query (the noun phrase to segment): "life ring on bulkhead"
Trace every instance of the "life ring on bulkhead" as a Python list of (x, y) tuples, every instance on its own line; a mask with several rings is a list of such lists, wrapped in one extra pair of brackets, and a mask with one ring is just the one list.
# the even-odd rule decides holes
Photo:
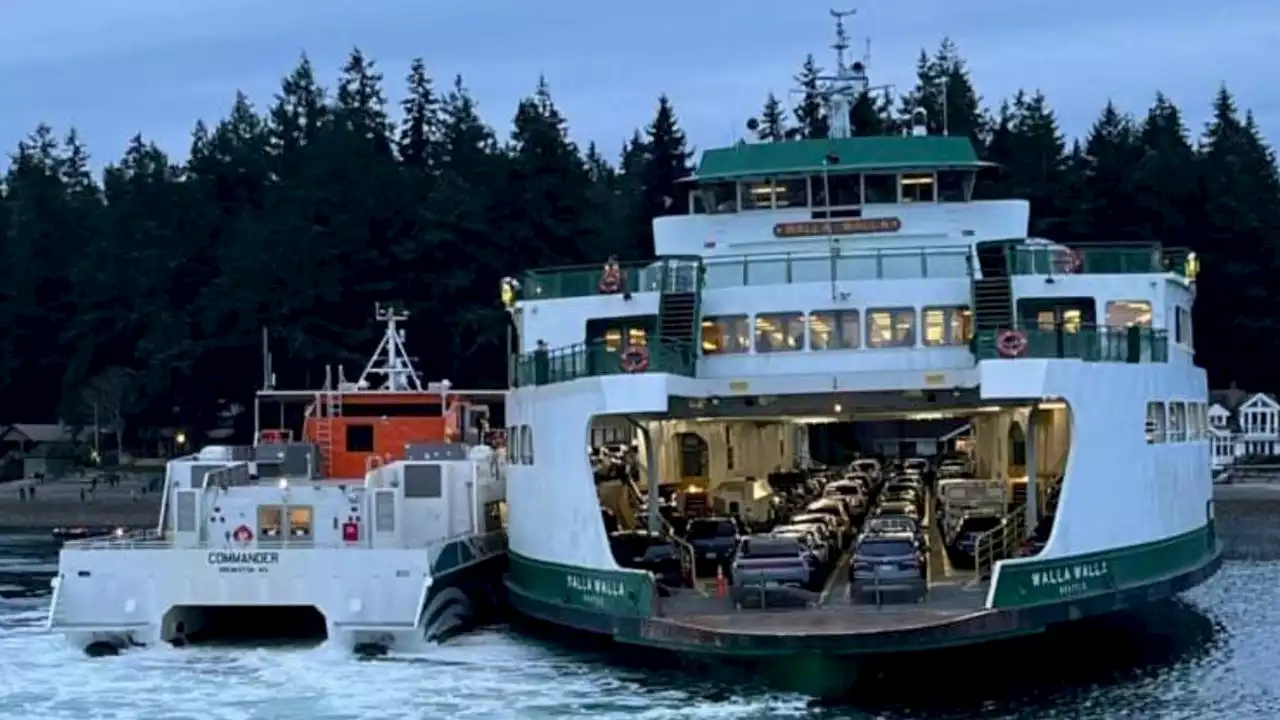
[(648, 349), (644, 347), (632, 346), (623, 352), (620, 358), (620, 366), (626, 373), (636, 373), (643, 372), (648, 369), (650, 359)]
[(239, 543), (247, 543), (252, 541), (253, 537), (253, 532), (248, 526), (242, 524), (233, 530), (232, 539)]
[(1027, 338), (1025, 334), (1016, 330), (1002, 330), (996, 338), (996, 348), (1000, 355), (1007, 357), (1018, 357), (1026, 349), (1027, 343)]
[(1082, 266), (1082, 261), (1080, 255), (1073, 249), (1065, 247), (1061, 249), (1056, 258), (1057, 269), (1060, 273), (1067, 274), (1073, 274), (1079, 272)]
[(598, 289), (601, 294), (616, 294), (621, 290), (622, 284), (622, 278), (621, 271), (617, 264), (608, 262), (605, 266), (598, 284)]

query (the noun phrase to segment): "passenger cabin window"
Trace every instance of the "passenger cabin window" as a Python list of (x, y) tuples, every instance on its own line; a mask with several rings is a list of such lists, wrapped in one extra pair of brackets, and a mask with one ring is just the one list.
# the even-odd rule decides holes
[(795, 351), (804, 349), (805, 317), (800, 313), (768, 313), (755, 316), (755, 352), (762, 353)]
[(1180, 306), (1175, 306), (1175, 342), (1189, 348), (1194, 348), (1192, 332), (1192, 319), (1191, 312), (1187, 309)]
[(507, 427), (506, 438), (506, 452), (508, 464), (518, 464), (519, 460), (519, 428), (515, 426)]
[(1083, 313), (1078, 309), (1064, 309), (1060, 310), (1041, 310), (1036, 313), (1036, 322), (1038, 329), (1049, 332), (1057, 330), (1060, 322), (1061, 331), (1069, 333), (1078, 333), (1083, 325)]
[(351, 452), (374, 452), (374, 429), (372, 425), (356, 424), (350, 424), (346, 426), (346, 451)]
[(1168, 419), (1167, 438), (1168, 442), (1178, 443), (1186, 441), (1186, 408), (1184, 402), (1172, 402), (1168, 404)]
[(1106, 306), (1106, 323), (1109, 327), (1124, 328), (1136, 326), (1145, 327), (1150, 327), (1152, 320), (1152, 307), (1149, 302), (1140, 300), (1121, 300), (1108, 302)]
[(899, 176), (892, 174), (867, 174), (863, 176), (864, 182), (864, 203), (869, 204), (897, 204), (899, 200)]
[(522, 425), (521, 430), (520, 454), (522, 464), (531, 465), (534, 463), (534, 452), (531, 427), (527, 425)]
[(923, 345), (928, 346), (962, 346), (968, 344), (972, 336), (971, 312), (967, 307), (932, 307), (923, 309)]
[(608, 329), (604, 335), (604, 346), (607, 352), (618, 352), (627, 347), (642, 347), (647, 345), (647, 334), (644, 328), (633, 327), (624, 329)]
[(702, 334), (701, 347), (704, 355), (747, 353), (752, 344), (747, 315), (734, 316), (707, 317), (702, 320)]
[(313, 508), (309, 506), (288, 506), (288, 530), (290, 538), (299, 539), (309, 539), (313, 537)]
[(860, 329), (859, 314), (857, 310), (834, 310), (830, 311), (817, 311), (810, 314), (808, 319), (809, 333), (809, 347), (814, 350), (857, 349), (860, 345)]
[(936, 182), (933, 173), (903, 173), (899, 179), (901, 202), (905, 203), (916, 202), (936, 202)]
[(1166, 421), (1164, 404), (1160, 402), (1148, 402), (1147, 407), (1145, 432), (1147, 444), (1156, 444), (1165, 442), (1165, 429)]
[(282, 535), (284, 528), (284, 515), (282, 506), (268, 505), (258, 506), (258, 536), (265, 539), (273, 539), (278, 538)]
[(891, 308), (887, 309), (870, 309), (866, 311), (867, 338), (866, 343), (868, 348), (913, 347), (915, 343), (915, 312), (913, 308)]

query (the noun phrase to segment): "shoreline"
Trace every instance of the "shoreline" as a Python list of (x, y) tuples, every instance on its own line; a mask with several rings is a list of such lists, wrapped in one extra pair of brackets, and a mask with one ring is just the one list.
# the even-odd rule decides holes
[[(145, 492), (144, 478), (125, 475), (114, 487), (99, 481), (96, 486), (83, 479), (73, 478), (38, 481), (24, 480), (0, 484), (0, 528), (29, 531), (49, 531), (61, 527), (153, 527), (158, 523), (162, 492)], [(28, 491), (34, 491), (34, 496), (24, 496)]]

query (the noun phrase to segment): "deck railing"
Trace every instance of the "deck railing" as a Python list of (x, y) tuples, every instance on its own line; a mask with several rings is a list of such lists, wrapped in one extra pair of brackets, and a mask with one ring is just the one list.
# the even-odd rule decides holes
[(979, 580), (989, 578), (993, 572), (994, 564), (1003, 559), (1013, 557), (1026, 534), (1026, 511), (1022, 507), (1005, 516), (1000, 525), (978, 536), (974, 545), (974, 557), (976, 576)]
[(977, 359), (1016, 359), (1023, 358), (1046, 359), (1077, 359), (1094, 362), (1115, 362), (1140, 363), (1168, 361), (1168, 334), (1166, 330), (1135, 326), (1131, 327), (1119, 327), (1084, 325), (1073, 328), (1063, 327), (1041, 328), (1032, 324), (1025, 324), (1015, 329), (981, 330), (974, 335), (974, 351)]
[(640, 369), (631, 369), (627, 362), (634, 358), (623, 349), (602, 340), (560, 348), (535, 350), (513, 359), (512, 378), (516, 386), (544, 385), (586, 377), (643, 372), (671, 373), (693, 377), (697, 355), (695, 344), (666, 341), (654, 341), (644, 348), (647, 358), (646, 364)]
[(1185, 248), (1165, 248), (1157, 243), (1132, 243), (1128, 244), (1079, 244), (1068, 247), (1051, 245), (1014, 245), (1007, 248), (1008, 271), (1013, 275), (1108, 274), (1174, 273), (1185, 276), (1195, 275), (1188, 263), (1190, 251)]

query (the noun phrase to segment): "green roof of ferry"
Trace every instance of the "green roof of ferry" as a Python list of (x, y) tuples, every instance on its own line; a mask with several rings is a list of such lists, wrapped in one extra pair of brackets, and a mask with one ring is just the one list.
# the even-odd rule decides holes
[(980, 160), (968, 137), (928, 136), (867, 136), (849, 138), (742, 144), (727, 148), (710, 149), (703, 153), (695, 174), (689, 180), (704, 181), (786, 175), (801, 175), (822, 173), (824, 158), (830, 153), (839, 157), (839, 163), (828, 169), (851, 172), (951, 169), (977, 169), (991, 165)]

